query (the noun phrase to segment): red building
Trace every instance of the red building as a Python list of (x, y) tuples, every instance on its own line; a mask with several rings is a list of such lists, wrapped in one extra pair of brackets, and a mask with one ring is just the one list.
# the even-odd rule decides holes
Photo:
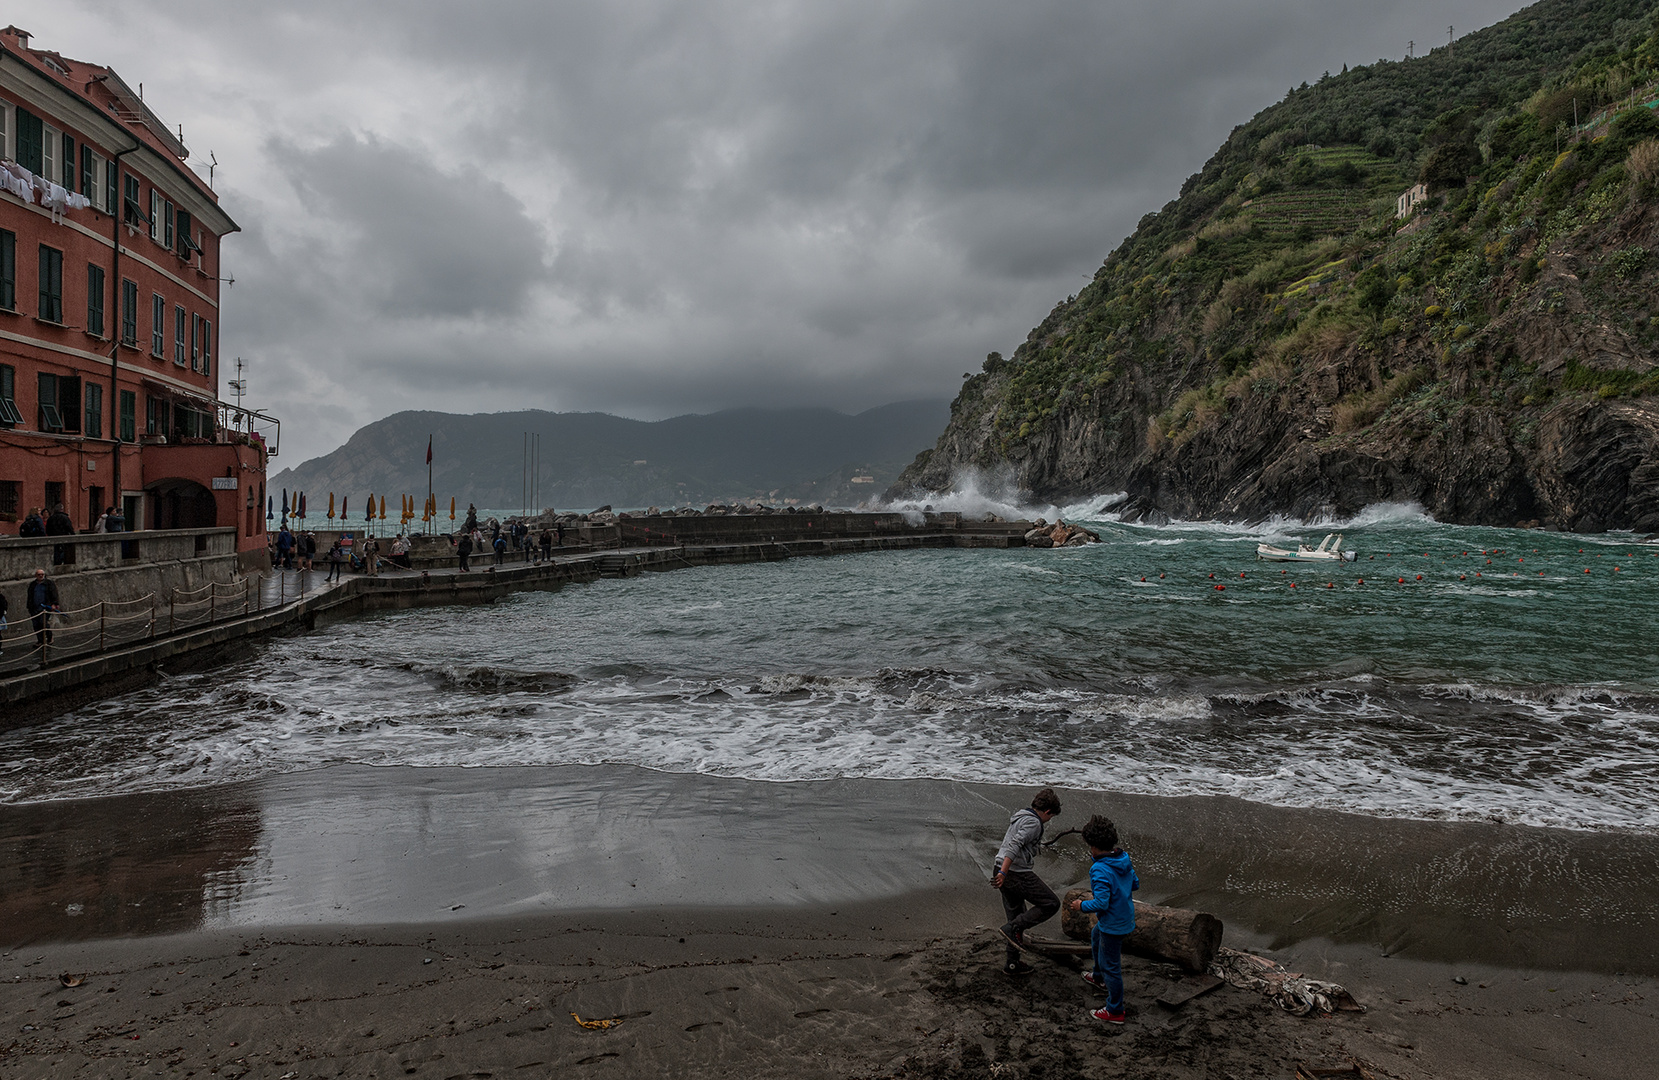
[(78, 530), (90, 529), (109, 506), (121, 508), (128, 530), (236, 526), (239, 550), (251, 564), (265, 557), (265, 479), (274, 419), (219, 401), (220, 238), (240, 228), (219, 206), (213, 189), (187, 165), (188, 149), (113, 70), (29, 47), (30, 34), (9, 26), (0, 32), (0, 367), (0, 534), (14, 534), (32, 508), (64, 507)]

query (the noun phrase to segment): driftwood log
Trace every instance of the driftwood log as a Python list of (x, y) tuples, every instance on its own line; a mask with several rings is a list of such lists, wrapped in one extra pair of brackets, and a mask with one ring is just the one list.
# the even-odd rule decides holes
[[(1208, 968), (1220, 945), (1224, 927), (1220, 920), (1211, 914), (1184, 909), (1157, 906), (1135, 901), (1136, 929), (1124, 942), (1124, 951), (1139, 956), (1176, 963), (1189, 972), (1202, 973)], [(1069, 889), (1064, 896), (1061, 917), (1062, 929), (1067, 937), (1079, 941), (1088, 941), (1095, 917), (1091, 914), (1072, 912), (1070, 906), (1074, 899), (1090, 899), (1093, 893), (1086, 889)]]

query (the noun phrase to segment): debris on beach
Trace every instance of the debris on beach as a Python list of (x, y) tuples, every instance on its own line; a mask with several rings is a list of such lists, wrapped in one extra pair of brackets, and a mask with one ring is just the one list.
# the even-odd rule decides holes
[(1315, 1012), (1328, 1015), (1337, 1011), (1363, 1012), (1364, 1008), (1339, 984), (1312, 979), (1290, 972), (1268, 958), (1224, 947), (1219, 950), (1208, 972), (1241, 989), (1254, 990), (1267, 996), (1292, 1015), (1305, 1016)]
[(580, 1027), (589, 1030), (607, 1030), (622, 1024), (627, 1017), (617, 1017), (602, 1019), (584, 1019), (574, 1012), (569, 1013)]

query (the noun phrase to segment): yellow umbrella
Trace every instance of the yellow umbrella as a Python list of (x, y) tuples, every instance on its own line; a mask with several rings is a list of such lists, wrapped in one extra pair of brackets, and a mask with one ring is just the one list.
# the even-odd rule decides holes
[(456, 501), (454, 496), (452, 495), (449, 512), (449, 518), (452, 522), (456, 517)]
[(384, 521), (386, 517), (386, 505), (384, 495), (380, 496), (379, 511), (378, 515), (380, 519)]
[(329, 497), (329, 507), (327, 516), (331, 521), (335, 516), (335, 498), (334, 493), (330, 492)]

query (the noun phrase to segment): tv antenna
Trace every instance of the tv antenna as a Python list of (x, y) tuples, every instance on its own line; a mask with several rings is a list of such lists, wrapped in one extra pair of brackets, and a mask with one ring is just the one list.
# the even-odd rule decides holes
[(1455, 27), (1448, 25), (1448, 49), (1449, 55), (1452, 53), (1455, 41)]
[(237, 409), (242, 409), (242, 401), (246, 391), (246, 381), (243, 375), (245, 364), (241, 357), (236, 357), (235, 362), (237, 377), (229, 382), (228, 384), (236, 400)]
[(1413, 58), (1415, 42), (1414, 41), (1408, 41), (1408, 47), (1407, 56), (1408, 60)]
[(214, 188), (214, 173), (216, 169), (217, 163), (215, 154), (210, 149), (209, 160), (210, 158), (209, 173), (209, 178), (210, 190)]

